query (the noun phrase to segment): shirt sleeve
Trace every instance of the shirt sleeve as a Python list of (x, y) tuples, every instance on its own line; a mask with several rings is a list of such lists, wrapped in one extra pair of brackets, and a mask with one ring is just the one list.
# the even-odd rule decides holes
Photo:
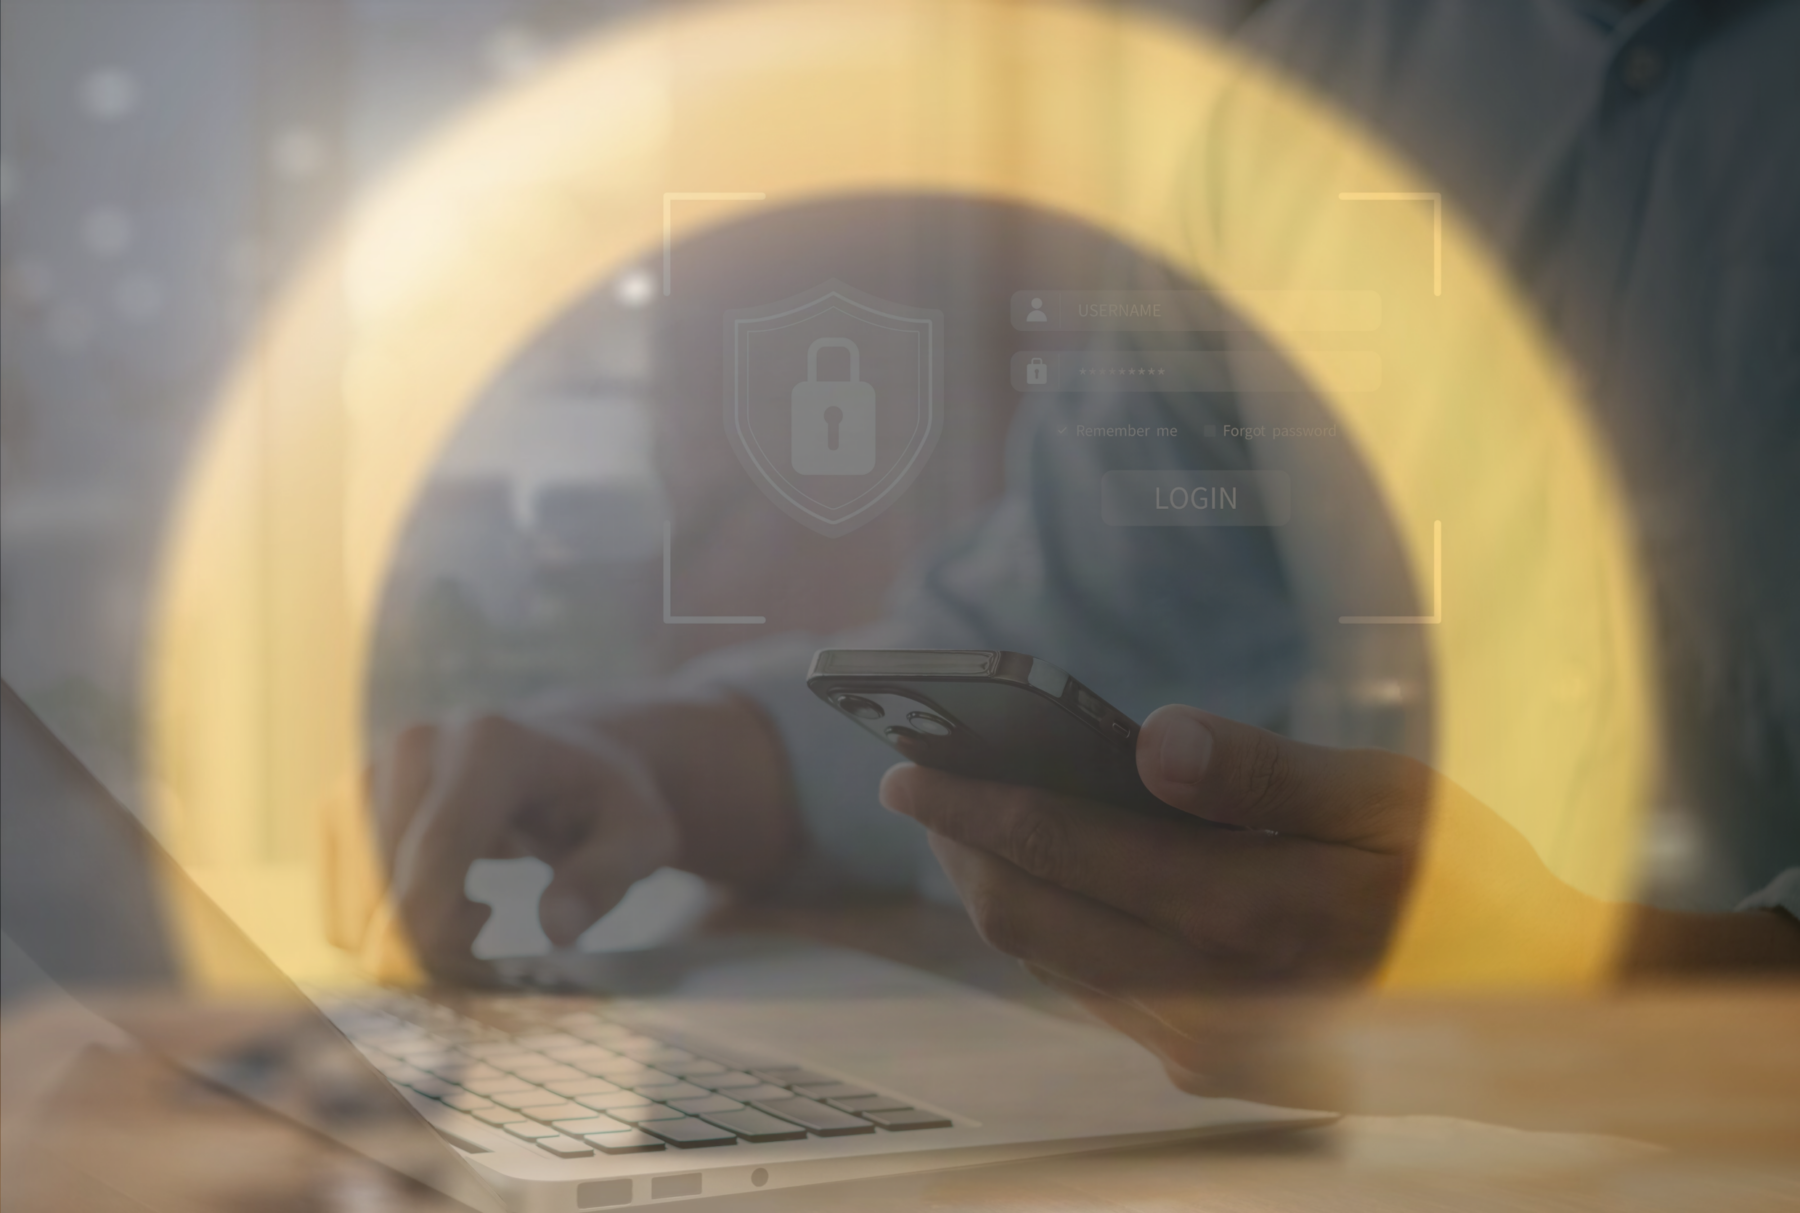
[[(813, 652), (819, 647), (992, 648), (1030, 653), (1060, 665), (1137, 720), (1165, 702), (1183, 702), (1264, 726), (1278, 727), (1307, 661), (1302, 631), (1268, 527), (1113, 527), (1100, 517), (1100, 479), (1107, 469), (1248, 468), (1248, 455), (1237, 442), (1190, 438), (1230, 414), (1197, 397), (1081, 395), (1022, 405), (1009, 443), (1007, 490), (989, 514), (944, 544), (904, 580), (882, 622), (835, 637), (788, 635), (706, 656), (686, 669), (685, 679), (734, 689), (758, 701), (782, 736), (811, 850), (799, 883), (895, 892), (935, 880), (936, 866), (916, 825), (882, 810), (875, 799), (879, 777), (898, 757), (813, 696), (803, 681)], [(1076, 426), (1142, 429), (1141, 438), (1078, 439)]]
[(1741, 911), (1760, 910), (1780, 910), (1795, 918), (1800, 920), (1800, 867), (1793, 867), (1785, 870), (1770, 884), (1744, 900), (1736, 908)]

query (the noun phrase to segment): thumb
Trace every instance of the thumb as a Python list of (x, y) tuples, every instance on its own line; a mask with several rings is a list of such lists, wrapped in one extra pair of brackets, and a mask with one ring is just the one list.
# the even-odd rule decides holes
[(618, 904), (633, 885), (676, 859), (674, 825), (663, 815), (650, 815), (635, 821), (609, 823), (613, 829), (591, 829), (575, 847), (549, 860), (554, 875), (539, 898), (539, 920), (547, 937), (558, 947), (572, 945), (585, 931)]
[(540, 896), (538, 913), (541, 926), (553, 945), (560, 947), (570, 946), (611, 907), (605, 903), (606, 893), (596, 899), (575, 879), (557, 875)]
[(1432, 774), (1428, 767), (1399, 755), (1373, 750), (1343, 750), (1307, 744), (1187, 706), (1171, 705), (1156, 710), (1143, 725), (1135, 751), (1139, 772), (1149, 790), (1167, 804), (1212, 821), (1382, 851), (1401, 851), (1415, 844), (1431, 793)]

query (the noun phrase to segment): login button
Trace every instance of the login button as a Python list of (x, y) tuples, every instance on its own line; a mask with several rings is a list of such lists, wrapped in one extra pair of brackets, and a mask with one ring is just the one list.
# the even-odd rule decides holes
[(1291, 514), (1291, 487), (1288, 473), (1276, 471), (1221, 471), (1121, 470), (1104, 473), (1100, 489), (1103, 522), (1115, 526), (1277, 526), (1286, 524)]

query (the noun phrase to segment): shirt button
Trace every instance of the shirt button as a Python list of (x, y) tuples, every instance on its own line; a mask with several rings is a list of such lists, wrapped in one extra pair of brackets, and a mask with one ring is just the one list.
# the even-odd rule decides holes
[(1642, 93), (1650, 92), (1660, 81), (1665, 71), (1665, 60), (1663, 54), (1655, 48), (1647, 45), (1639, 44), (1628, 49), (1621, 64), (1620, 77), (1625, 86), (1633, 92)]

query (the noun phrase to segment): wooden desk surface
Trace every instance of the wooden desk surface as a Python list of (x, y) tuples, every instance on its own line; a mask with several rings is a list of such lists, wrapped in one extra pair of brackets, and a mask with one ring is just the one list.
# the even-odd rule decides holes
[[(1800, 1210), (1800, 982), (1634, 989), (1599, 998), (1367, 999), (1345, 1007), (1328, 1035), (1351, 1075), (1360, 1106), (1381, 1110), (1307, 1132), (1084, 1156), (858, 1186), (853, 1207), (872, 1210), (1206, 1211), (1210, 1213), (1486, 1210)], [(869, 951), (1064, 1015), (1083, 1014), (981, 942), (960, 912), (945, 907), (909, 903), (820, 911), (732, 908), (712, 929), (784, 932)], [(744, 1210), (842, 1208), (848, 1195), (819, 1191), (782, 1202), (742, 1201)]]
[[(1355, 1115), (1327, 1128), (760, 1194), (696, 1206), (738, 1213), (904, 1213), (1104, 1213), (1384, 1213), (1539, 1210), (1635, 1213), (1800, 1210), (1800, 983), (1633, 991), (1601, 999), (1368, 1000), (1344, 1009), (1329, 1037), (1352, 1071), (1362, 1105), (1397, 1111), (1451, 1109), (1458, 1114)], [(231, 1125), (229, 1160), (220, 1155), (214, 1110), (188, 1099), (157, 1144), (125, 1142), (126, 1158), (189, 1158), (220, 1199), (191, 1209), (423, 1209), (432, 1202), (379, 1191), (346, 1160), (256, 1126)], [(1067, 1016), (1081, 1013), (983, 945), (959, 912), (936, 906), (909, 904), (822, 910), (735, 908), (714, 917), (708, 930), (781, 932), (866, 950)], [(43, 1073), (60, 1046), (84, 1037), (64, 1016), (13, 1017), (4, 1026), (6, 1211), (169, 1208), (71, 1174), (65, 1188), (56, 1169), (18, 1163), (112, 1151), (86, 1122), (48, 1142), (41, 1137)], [(167, 1074), (139, 1073), (139, 1109), (171, 1089)], [(79, 1102), (84, 1075), (63, 1069), (62, 1107)], [(128, 1112), (130, 1100), (107, 1097), (106, 1109)]]

